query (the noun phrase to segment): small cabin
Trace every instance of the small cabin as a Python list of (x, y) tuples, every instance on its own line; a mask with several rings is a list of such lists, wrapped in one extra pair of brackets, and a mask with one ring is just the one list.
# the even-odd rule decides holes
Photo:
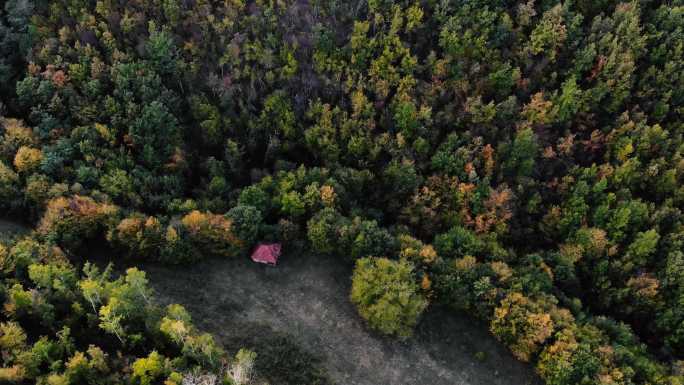
[(281, 253), (281, 243), (274, 243), (272, 244), (259, 244), (255, 249), (251, 257), (254, 262), (262, 263), (268, 265), (275, 266), (279, 257)]

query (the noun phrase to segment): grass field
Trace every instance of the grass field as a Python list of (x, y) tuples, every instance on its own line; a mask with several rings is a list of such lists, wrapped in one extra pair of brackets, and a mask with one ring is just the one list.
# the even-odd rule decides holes
[(510, 353), (489, 335), (486, 327), (467, 317), (455, 315), (442, 309), (434, 309), (426, 314), (412, 339), (402, 342), (381, 337), (367, 329), (347, 298), (350, 284), (350, 267), (328, 257), (286, 255), (276, 268), (254, 264), (249, 259), (233, 260), (212, 260), (188, 267), (145, 266), (152, 285), (163, 302), (180, 302), (190, 310), (199, 326), (215, 334), (229, 347), (247, 346), (258, 352), (257, 368), (273, 384), (402, 384), (522, 385), (539, 383), (531, 368), (515, 360)]

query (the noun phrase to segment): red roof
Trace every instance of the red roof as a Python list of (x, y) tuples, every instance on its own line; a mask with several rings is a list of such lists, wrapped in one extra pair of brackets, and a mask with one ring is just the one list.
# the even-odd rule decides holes
[(281, 243), (275, 243), (273, 244), (259, 244), (254, 251), (251, 257), (253, 261), (272, 265), (276, 265), (276, 264), (281, 252)]

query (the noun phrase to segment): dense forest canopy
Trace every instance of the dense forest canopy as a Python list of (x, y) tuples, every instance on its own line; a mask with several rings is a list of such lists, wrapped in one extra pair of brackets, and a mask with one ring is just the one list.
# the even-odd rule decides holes
[(684, 1), (494, 0), (127, 0), (6, 0), (0, 14), (0, 208), (9, 215), (30, 218), (37, 228), (31, 237), (0, 245), (3, 311), (0, 317), (1, 380), (17, 383), (66, 384), (94, 383), (178, 384), (190, 370), (220, 373), (240, 384), (240, 368), (249, 368), (254, 353), (244, 351), (230, 361), (209, 336), (196, 330), (182, 306), (161, 309), (150, 301), (144, 273), (135, 269), (117, 279), (83, 262), (92, 241), (106, 241), (121, 257), (186, 264), (207, 257), (242, 258), (262, 239), (336, 256), (355, 267), (350, 298), (371, 328), (406, 339), (426, 307), (440, 304), (481, 318), (518, 359), (530, 362), (547, 384), (684, 384)]

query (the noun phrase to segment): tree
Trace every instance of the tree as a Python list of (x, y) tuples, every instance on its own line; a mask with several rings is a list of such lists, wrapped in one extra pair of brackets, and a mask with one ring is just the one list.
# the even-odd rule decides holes
[(11, 168), (7, 166), (0, 160), (0, 206), (6, 209), (9, 209), (16, 205), (16, 200), (20, 194), (19, 177)]
[(332, 254), (336, 252), (341, 252), (340, 248), (341, 242), (341, 236), (340, 231), (348, 225), (349, 220), (341, 215), (332, 208), (326, 207), (311, 218), (307, 224), (307, 235), (314, 251), (325, 254)]
[(135, 194), (133, 182), (126, 171), (120, 169), (116, 169), (108, 172), (100, 177), (99, 181), (99, 185), (105, 193), (118, 202), (126, 203), (135, 201), (136, 194)]
[(166, 315), (162, 318), (160, 326), (160, 331), (168, 338), (181, 348), (183, 355), (194, 362), (198, 362), (208, 368), (215, 368), (219, 363), (218, 358), (224, 354), (223, 350), (216, 343), (212, 336), (206, 333), (199, 333), (192, 324), (190, 314), (180, 305), (173, 304), (166, 307)]
[(420, 316), (427, 306), (428, 302), (421, 292), (413, 272), (413, 265), (407, 261), (393, 261), (386, 258), (366, 257), (357, 260), (352, 278), (351, 301), (355, 304), (360, 315), (367, 320), (371, 327), (383, 333), (405, 338), (409, 338)]
[(435, 247), (438, 253), (445, 257), (457, 258), (467, 256), (479, 256), (485, 249), (485, 244), (479, 237), (472, 232), (460, 226), (455, 226), (446, 233), (437, 235), (435, 239)]
[(164, 246), (165, 241), (164, 236), (164, 228), (161, 222), (155, 217), (150, 216), (145, 219), (142, 215), (135, 214), (123, 219), (113, 228), (108, 231), (107, 236), (107, 240), (115, 247), (126, 251), (132, 256), (146, 258), (158, 258), (161, 250)]
[(25, 146), (21, 146), (17, 152), (14, 159), (14, 165), (20, 173), (27, 173), (32, 171), (36, 169), (40, 164), (42, 160), (43, 156), (41, 150)]
[(255, 361), (257, 355), (256, 353), (246, 349), (241, 349), (236, 353), (235, 362), (231, 370), (231, 373), (236, 385), (244, 385), (249, 384), (252, 380)]
[[(306, 239), (312, 252), (334, 255), (345, 261), (366, 260), (366, 282), (362, 293), (373, 297), (359, 307), (372, 326), (393, 334), (405, 334), (421, 299), (426, 296), (490, 323), (492, 332), (521, 359), (533, 361), (544, 380), (553, 385), (626, 384), (680, 385), (684, 350), (684, 134), (684, 8), (681, 1), (549, 0), (495, 1), (487, 0), (221, 1), (4, 0), (0, 9), (0, 101), (0, 126), (0, 212), (32, 220), (41, 215), (36, 233), (0, 249), (0, 295), (5, 301), (2, 322), (20, 325), (29, 341), (15, 354), (3, 351), (0, 382), (59, 384), (180, 383), (218, 380), (226, 358), (214, 340), (197, 329), (179, 309), (157, 309), (143, 273), (134, 270), (119, 279), (88, 269), (81, 274), (67, 260), (83, 261), (86, 242), (106, 240), (121, 256), (189, 264), (204, 256), (237, 257), (262, 237), (300, 244)], [(163, 374), (145, 370), (163, 361)], [(384, 279), (396, 289), (376, 288)], [(137, 377), (130, 365), (139, 359)]]
[[(556, 385), (587, 384), (593, 383), (598, 380), (597, 377), (601, 368), (601, 363), (598, 357), (592, 354), (594, 347), (590, 343), (584, 342), (581, 333), (578, 337), (577, 333), (583, 331), (572, 329), (564, 329), (556, 334), (554, 343), (549, 345), (542, 351), (537, 367), (538, 372), (548, 385)], [(597, 333), (591, 328), (586, 328), (584, 333)]]
[(97, 202), (89, 197), (76, 195), (70, 198), (60, 197), (50, 200), (38, 227), (38, 231), (68, 248), (78, 248), (85, 240), (102, 234), (104, 230), (115, 223), (120, 209), (116, 206)]
[(169, 160), (178, 146), (180, 141), (180, 132), (177, 120), (166, 105), (158, 101), (154, 101), (144, 106), (139, 117), (134, 121), (130, 127), (128, 135), (133, 145), (137, 151), (138, 158), (143, 164), (152, 169), (156, 169)]
[(344, 233), (350, 242), (348, 250), (343, 249), (351, 258), (355, 259), (370, 256), (378, 256), (387, 255), (395, 251), (396, 241), (392, 235), (385, 229), (379, 226), (376, 220), (364, 220), (359, 217), (355, 217), (347, 229)]
[(196, 244), (198, 248), (214, 255), (229, 257), (239, 255), (244, 249), (246, 243), (236, 235), (233, 221), (225, 216), (211, 213), (205, 213), (195, 210), (184, 216), (181, 220), (184, 230), (186, 230), (190, 241)]
[(5, 130), (0, 143), (0, 157), (6, 161), (11, 161), (18, 150), (21, 146), (34, 147), (38, 145), (38, 141), (30, 127), (25, 126), (24, 122), (20, 120), (0, 117), (0, 127)]
[(256, 242), (259, 235), (262, 224), (262, 214), (258, 209), (253, 206), (243, 205), (238, 205), (228, 211), (227, 215), (232, 221), (236, 235), (248, 248)]
[(26, 346), (27, 338), (26, 334), (19, 324), (12, 322), (0, 324), (0, 348), (5, 355), (10, 356), (17, 356)]
[(383, 198), (392, 209), (399, 209), (399, 205), (412, 194), (422, 181), (421, 177), (417, 172), (414, 163), (405, 159), (400, 162), (396, 160), (392, 161), (383, 171), (383, 176), (382, 181), (387, 195)]
[(538, 150), (537, 138), (531, 128), (523, 128), (517, 132), (511, 144), (499, 151), (507, 155), (502, 164), (502, 170), (505, 176), (516, 178), (531, 176), (534, 170), (535, 162)]
[(240, 195), (238, 201), (238, 205), (250, 206), (254, 207), (265, 216), (270, 212), (270, 198), (266, 191), (258, 185), (250, 185), (241, 190)]
[(158, 74), (165, 75), (174, 75), (176, 71), (176, 46), (171, 35), (165, 30), (159, 31), (154, 21), (150, 21), (148, 26), (149, 37), (146, 46), (147, 56)]
[(508, 295), (495, 310), (493, 318), (490, 325), (490, 329), (494, 336), (508, 346), (516, 357), (523, 361), (528, 361), (541, 349), (542, 345), (552, 334), (554, 330), (554, 324), (550, 314), (546, 313), (539, 303), (515, 292)]
[(567, 37), (567, 29), (564, 24), (562, 6), (560, 3), (544, 13), (540, 22), (536, 24), (535, 28), (532, 32), (530, 38), (530, 44), (529, 49), (532, 54), (536, 54), (544, 53), (552, 62), (556, 60), (559, 51), (564, 44)]
[(31, 1), (10, 0), (3, 3), (4, 7), (0, 13), (0, 93), (3, 101), (10, 101), (10, 96), (14, 91), (14, 85), (18, 78), (26, 62), (26, 55), (30, 48), (34, 34), (31, 28), (30, 18), (35, 9), (35, 2)]
[(132, 377), (136, 384), (145, 385), (150, 385), (157, 379), (162, 377), (165, 372), (165, 362), (164, 357), (154, 350), (145, 358), (138, 358), (132, 365)]
[(636, 266), (644, 266), (649, 262), (648, 257), (655, 252), (660, 236), (655, 229), (652, 229), (647, 231), (638, 233), (632, 243), (628, 245), (626, 258), (633, 260)]

